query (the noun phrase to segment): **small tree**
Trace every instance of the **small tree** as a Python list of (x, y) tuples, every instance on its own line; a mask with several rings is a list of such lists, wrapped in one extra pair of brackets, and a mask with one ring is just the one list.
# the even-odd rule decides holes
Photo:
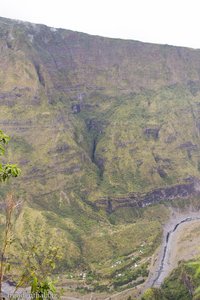
[[(5, 182), (7, 180), (11, 177), (16, 177), (20, 175), (21, 171), (17, 166), (18, 165), (12, 164), (4, 164), (0, 163), (0, 180), (1, 182)], [(10, 138), (8, 135), (4, 134), (4, 133), (1, 129), (0, 132), (0, 156), (4, 155), (5, 153), (5, 145), (9, 143)]]
[[(42, 233), (42, 227), (38, 219), (35, 227), (36, 231), (30, 232), (31, 225), (26, 227), (30, 229), (24, 240), (18, 241), (19, 250), (23, 255), (23, 259), (20, 263), (21, 275), (18, 283), (11, 299), (16, 299), (15, 294), (18, 288), (27, 284), (31, 286), (31, 299), (38, 300), (52, 299), (52, 295), (57, 294), (54, 283), (49, 277), (56, 266), (56, 262), (62, 258), (61, 248), (50, 241), (52, 241), (50, 232), (45, 232), (46, 239), (44, 241), (41, 235)], [(7, 253), (9, 246), (13, 240), (12, 235), (12, 219), (15, 208), (20, 204), (14, 201), (13, 195), (9, 193), (6, 198), (4, 207), (5, 211), (5, 228), (2, 243), (2, 247), (0, 255), (0, 300), (4, 300), (2, 293), (2, 285), (5, 274), (9, 269), (9, 264), (7, 260)], [(19, 176), (21, 172), (17, 165), (11, 164), (4, 164), (0, 163), (0, 182), (5, 182), (10, 178)], [(0, 156), (5, 155), (5, 145), (9, 142), (10, 138), (0, 130)]]
[[(3, 299), (2, 294), (2, 284), (4, 276), (6, 269), (6, 255), (7, 249), (11, 241), (11, 230), (12, 224), (11, 220), (14, 208), (16, 207), (12, 194), (8, 194), (5, 201), (5, 214), (6, 218), (4, 235), (2, 243), (2, 246), (0, 258), (0, 300), (1, 300)], [(6, 164), (0, 163), (0, 182), (3, 182), (7, 181), (10, 177), (15, 177), (19, 176), (21, 171), (20, 170), (17, 166), (18, 165), (10, 164)], [(4, 155), (5, 153), (5, 145), (9, 142), (10, 138), (9, 136), (5, 134), (1, 129), (0, 131), (0, 156)]]
[[(56, 266), (61, 260), (63, 256), (63, 250), (61, 246), (62, 236), (54, 242), (51, 231), (45, 227), (45, 223), (40, 218), (36, 218), (35, 222), (29, 222), (29, 219), (25, 219), (24, 227), (25, 236), (20, 239), (21, 240), (16, 240), (18, 252), (21, 253), (20, 266), (21, 272), (20, 279), (17, 284), (16, 288), (26, 285), (30, 285), (31, 289), (31, 299), (36, 300), (41, 300), (52, 299), (53, 295), (56, 294), (56, 299), (58, 299), (58, 294), (55, 288), (54, 281), (51, 279), (52, 275), (56, 268)], [(57, 233), (57, 237), (60, 235)]]

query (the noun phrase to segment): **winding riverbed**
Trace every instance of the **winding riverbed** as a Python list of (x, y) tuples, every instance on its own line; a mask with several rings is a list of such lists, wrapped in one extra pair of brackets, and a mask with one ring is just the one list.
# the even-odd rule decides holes
[[(157, 256), (154, 262), (154, 266), (151, 269), (149, 277), (146, 283), (147, 287), (154, 286), (160, 286), (164, 280), (177, 265), (178, 261), (174, 262), (174, 253), (177, 252), (177, 239), (181, 233), (181, 229), (189, 227), (193, 223), (198, 223), (200, 227), (200, 213), (196, 213), (192, 212), (193, 213), (174, 215), (166, 225), (164, 229), (163, 241), (159, 251), (158, 250)], [(188, 245), (190, 242), (188, 240)], [(179, 261), (182, 258), (180, 257)]]

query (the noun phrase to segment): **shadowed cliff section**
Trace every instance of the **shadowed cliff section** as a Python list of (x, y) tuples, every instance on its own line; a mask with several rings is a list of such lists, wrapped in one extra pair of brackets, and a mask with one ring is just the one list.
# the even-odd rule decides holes
[(188, 183), (176, 185), (164, 188), (156, 189), (145, 194), (135, 193), (131, 193), (130, 195), (113, 198), (104, 199), (106, 198), (99, 199), (96, 203), (98, 208), (104, 208), (107, 213), (111, 213), (121, 208), (132, 207), (145, 207), (151, 205), (160, 203), (176, 199), (188, 199), (192, 197), (200, 195), (200, 181), (195, 178), (190, 178), (185, 181), (189, 181)]
[(199, 69), (200, 63), (200, 54), (199, 50), (163, 45), (152, 44), (135, 41), (105, 38), (67, 30), (51, 28), (44, 25), (40, 25), (0, 18), (1, 34), (1, 38), (6, 48), (5, 42), (11, 40), (14, 46), (13, 50), (21, 50), (32, 60), (34, 56), (37, 72), (41, 78), (40, 63), (46, 68), (53, 82), (54, 88), (72, 95), (92, 93), (94, 91), (108, 92), (106, 89), (112, 90), (113, 93), (121, 94), (136, 91), (141, 91), (141, 89), (154, 89), (163, 86), (181, 83), (187, 83), (194, 95), (198, 90), (198, 85), (194, 83), (200, 81), (200, 73)]

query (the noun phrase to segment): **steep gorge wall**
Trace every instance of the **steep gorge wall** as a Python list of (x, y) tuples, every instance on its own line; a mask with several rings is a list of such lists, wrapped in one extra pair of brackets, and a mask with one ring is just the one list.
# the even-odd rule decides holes
[[(200, 78), (200, 51), (187, 48), (176, 47), (165, 45), (158, 45), (125, 40), (104, 38), (66, 30), (50, 28), (46, 26), (20, 22), (0, 18), (1, 34), (1, 51), (5, 53), (12, 52), (15, 56), (22, 52), (25, 58), (29, 60), (35, 67), (39, 82), (44, 86), (50, 87), (50, 93), (53, 88), (68, 94), (82, 92), (90, 93), (96, 90), (105, 90), (105, 93), (112, 91), (112, 93), (123, 93), (139, 91), (142, 89), (153, 89), (172, 84), (181, 83), (199, 82)], [(48, 86), (50, 78), (52, 86)]]
[(19, 162), (23, 169), (23, 181), (19, 184), (38, 202), (47, 205), (57, 209), (61, 193), (65, 191), (72, 202), (77, 198), (95, 202), (98, 198), (151, 190), (155, 188), (176, 185), (178, 181), (183, 185), (185, 177), (194, 176), (198, 178), (200, 161), (199, 154), (200, 147), (199, 138), (200, 110), (200, 51), (192, 49), (105, 38), (61, 29), (50, 28), (46, 26), (0, 18), (0, 103), (1, 107), (0, 120), (1, 128), (13, 136), (12, 150), (8, 154), (10, 160)]

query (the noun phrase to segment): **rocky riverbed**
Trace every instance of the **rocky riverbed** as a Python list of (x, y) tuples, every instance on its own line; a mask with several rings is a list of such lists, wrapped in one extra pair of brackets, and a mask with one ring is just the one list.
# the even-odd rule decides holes
[(181, 213), (173, 212), (169, 221), (164, 228), (163, 240), (162, 244), (153, 258), (149, 276), (145, 286), (147, 287), (156, 286), (160, 286), (164, 280), (177, 265), (180, 260), (187, 260), (192, 258), (200, 253), (199, 244), (199, 240), (196, 233), (200, 230), (200, 212), (193, 212)]

